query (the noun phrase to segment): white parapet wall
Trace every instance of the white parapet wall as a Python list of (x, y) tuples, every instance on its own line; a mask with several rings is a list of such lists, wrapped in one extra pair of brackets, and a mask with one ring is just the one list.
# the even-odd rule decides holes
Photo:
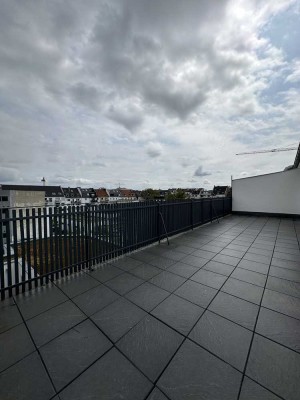
[(232, 183), (232, 212), (238, 212), (263, 213), (300, 215), (300, 168), (269, 174), (233, 180)]

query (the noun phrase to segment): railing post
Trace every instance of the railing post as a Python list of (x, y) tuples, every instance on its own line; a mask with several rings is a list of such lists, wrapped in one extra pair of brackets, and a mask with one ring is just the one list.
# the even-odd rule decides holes
[(191, 215), (191, 228), (193, 231), (193, 199), (191, 199), (191, 211), (190, 209)]
[(210, 214), (211, 224), (213, 219), (212, 212), (212, 205), (213, 199), (211, 196), (210, 210)]
[(89, 267), (90, 264), (89, 259), (89, 206), (87, 203), (85, 206), (85, 214), (84, 212), (85, 220), (85, 233), (84, 231), (85, 237), (85, 249), (86, 267)]
[(225, 197), (223, 197), (223, 218), (225, 214)]
[(160, 243), (160, 204), (158, 200), (157, 202), (157, 235), (159, 243)]

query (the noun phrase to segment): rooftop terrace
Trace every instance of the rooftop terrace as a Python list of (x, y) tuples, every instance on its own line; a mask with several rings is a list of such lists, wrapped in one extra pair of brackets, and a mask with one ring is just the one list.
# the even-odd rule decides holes
[(95, 267), (93, 271), (84, 271), (0, 302), (0, 400), (16, 399), (45, 400), (114, 399), (144, 400), (179, 400), (210, 399), (214, 400), (285, 399), (298, 400), (300, 396), (300, 222), (289, 219), (231, 216), (170, 239), (170, 246), (162, 243)]

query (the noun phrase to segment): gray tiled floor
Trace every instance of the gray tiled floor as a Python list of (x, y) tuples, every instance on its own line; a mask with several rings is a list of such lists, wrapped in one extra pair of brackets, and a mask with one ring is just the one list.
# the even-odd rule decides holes
[(289, 219), (258, 217), (231, 216), (170, 239), (170, 246), (162, 243), (80, 273), (0, 303), (0, 400), (17, 399), (65, 400), (82, 399), (175, 400), (196, 399), (261, 400), (300, 399), (300, 247), (300, 222)]

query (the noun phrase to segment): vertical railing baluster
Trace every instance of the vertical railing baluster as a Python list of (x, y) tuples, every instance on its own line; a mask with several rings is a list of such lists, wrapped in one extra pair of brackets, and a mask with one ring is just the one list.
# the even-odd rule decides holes
[(49, 270), (49, 251), (51, 251), (49, 247), (49, 240), (48, 227), (49, 223), (48, 219), (49, 217), (49, 213), (47, 212), (47, 208), (44, 207), (43, 210), (44, 233), (44, 237), (43, 241), (44, 247), (44, 259), (46, 278), (46, 283), (50, 282), (49, 281), (49, 274), (48, 276)]
[[(11, 253), (11, 233), (10, 228), (11, 222), (11, 212), (9, 212), (7, 220), (6, 227), (6, 235), (7, 263), (7, 285), (10, 287), (12, 284), (12, 272)], [(13, 296), (12, 295), (12, 291), (11, 287), (8, 291), (9, 297)]]
[(19, 271), (18, 252), (18, 244), (17, 225), (17, 215), (16, 210), (12, 210), (12, 222), (13, 228), (12, 226), (13, 234), (13, 241), (14, 261), (14, 282), (16, 286), (15, 291), (16, 294), (19, 294)]
[(43, 242), (44, 244), (44, 249), (45, 247), (45, 241), (43, 240), (42, 225), (42, 212), (41, 208), (38, 208), (37, 212), (38, 224), (38, 257), (40, 281), (40, 285), (43, 285), (44, 277), (43, 279), (44, 269), (44, 261)]
[(33, 257), (33, 268), (35, 280), (35, 287), (37, 287), (39, 282), (38, 281), (37, 276), (38, 278), (38, 270), (37, 251), (37, 244), (36, 225), (36, 211), (34, 207), (32, 210), (32, 237)]
[(53, 243), (54, 243), (53, 238), (53, 211), (54, 211), (52, 207), (50, 207), (49, 210), (49, 235), (50, 257), (50, 271), (48, 272), (51, 272), (51, 281), (55, 280), (54, 279), (55, 263), (54, 259), (55, 253)]
[(23, 209), (19, 210), (20, 224), (20, 232), (21, 244), (21, 248), (22, 268), (22, 272), (21, 276), (22, 286), (22, 292), (25, 292), (26, 288), (25, 283), (24, 283), (26, 279), (26, 264), (25, 257), (26, 251), (25, 246), (24, 227), (24, 222), (23, 213)]
[(4, 259), (4, 243), (3, 239), (4, 225), (3, 220), (2, 211), (0, 208), (0, 273), (1, 295), (1, 299), (2, 301), (5, 297), (5, 282)]

